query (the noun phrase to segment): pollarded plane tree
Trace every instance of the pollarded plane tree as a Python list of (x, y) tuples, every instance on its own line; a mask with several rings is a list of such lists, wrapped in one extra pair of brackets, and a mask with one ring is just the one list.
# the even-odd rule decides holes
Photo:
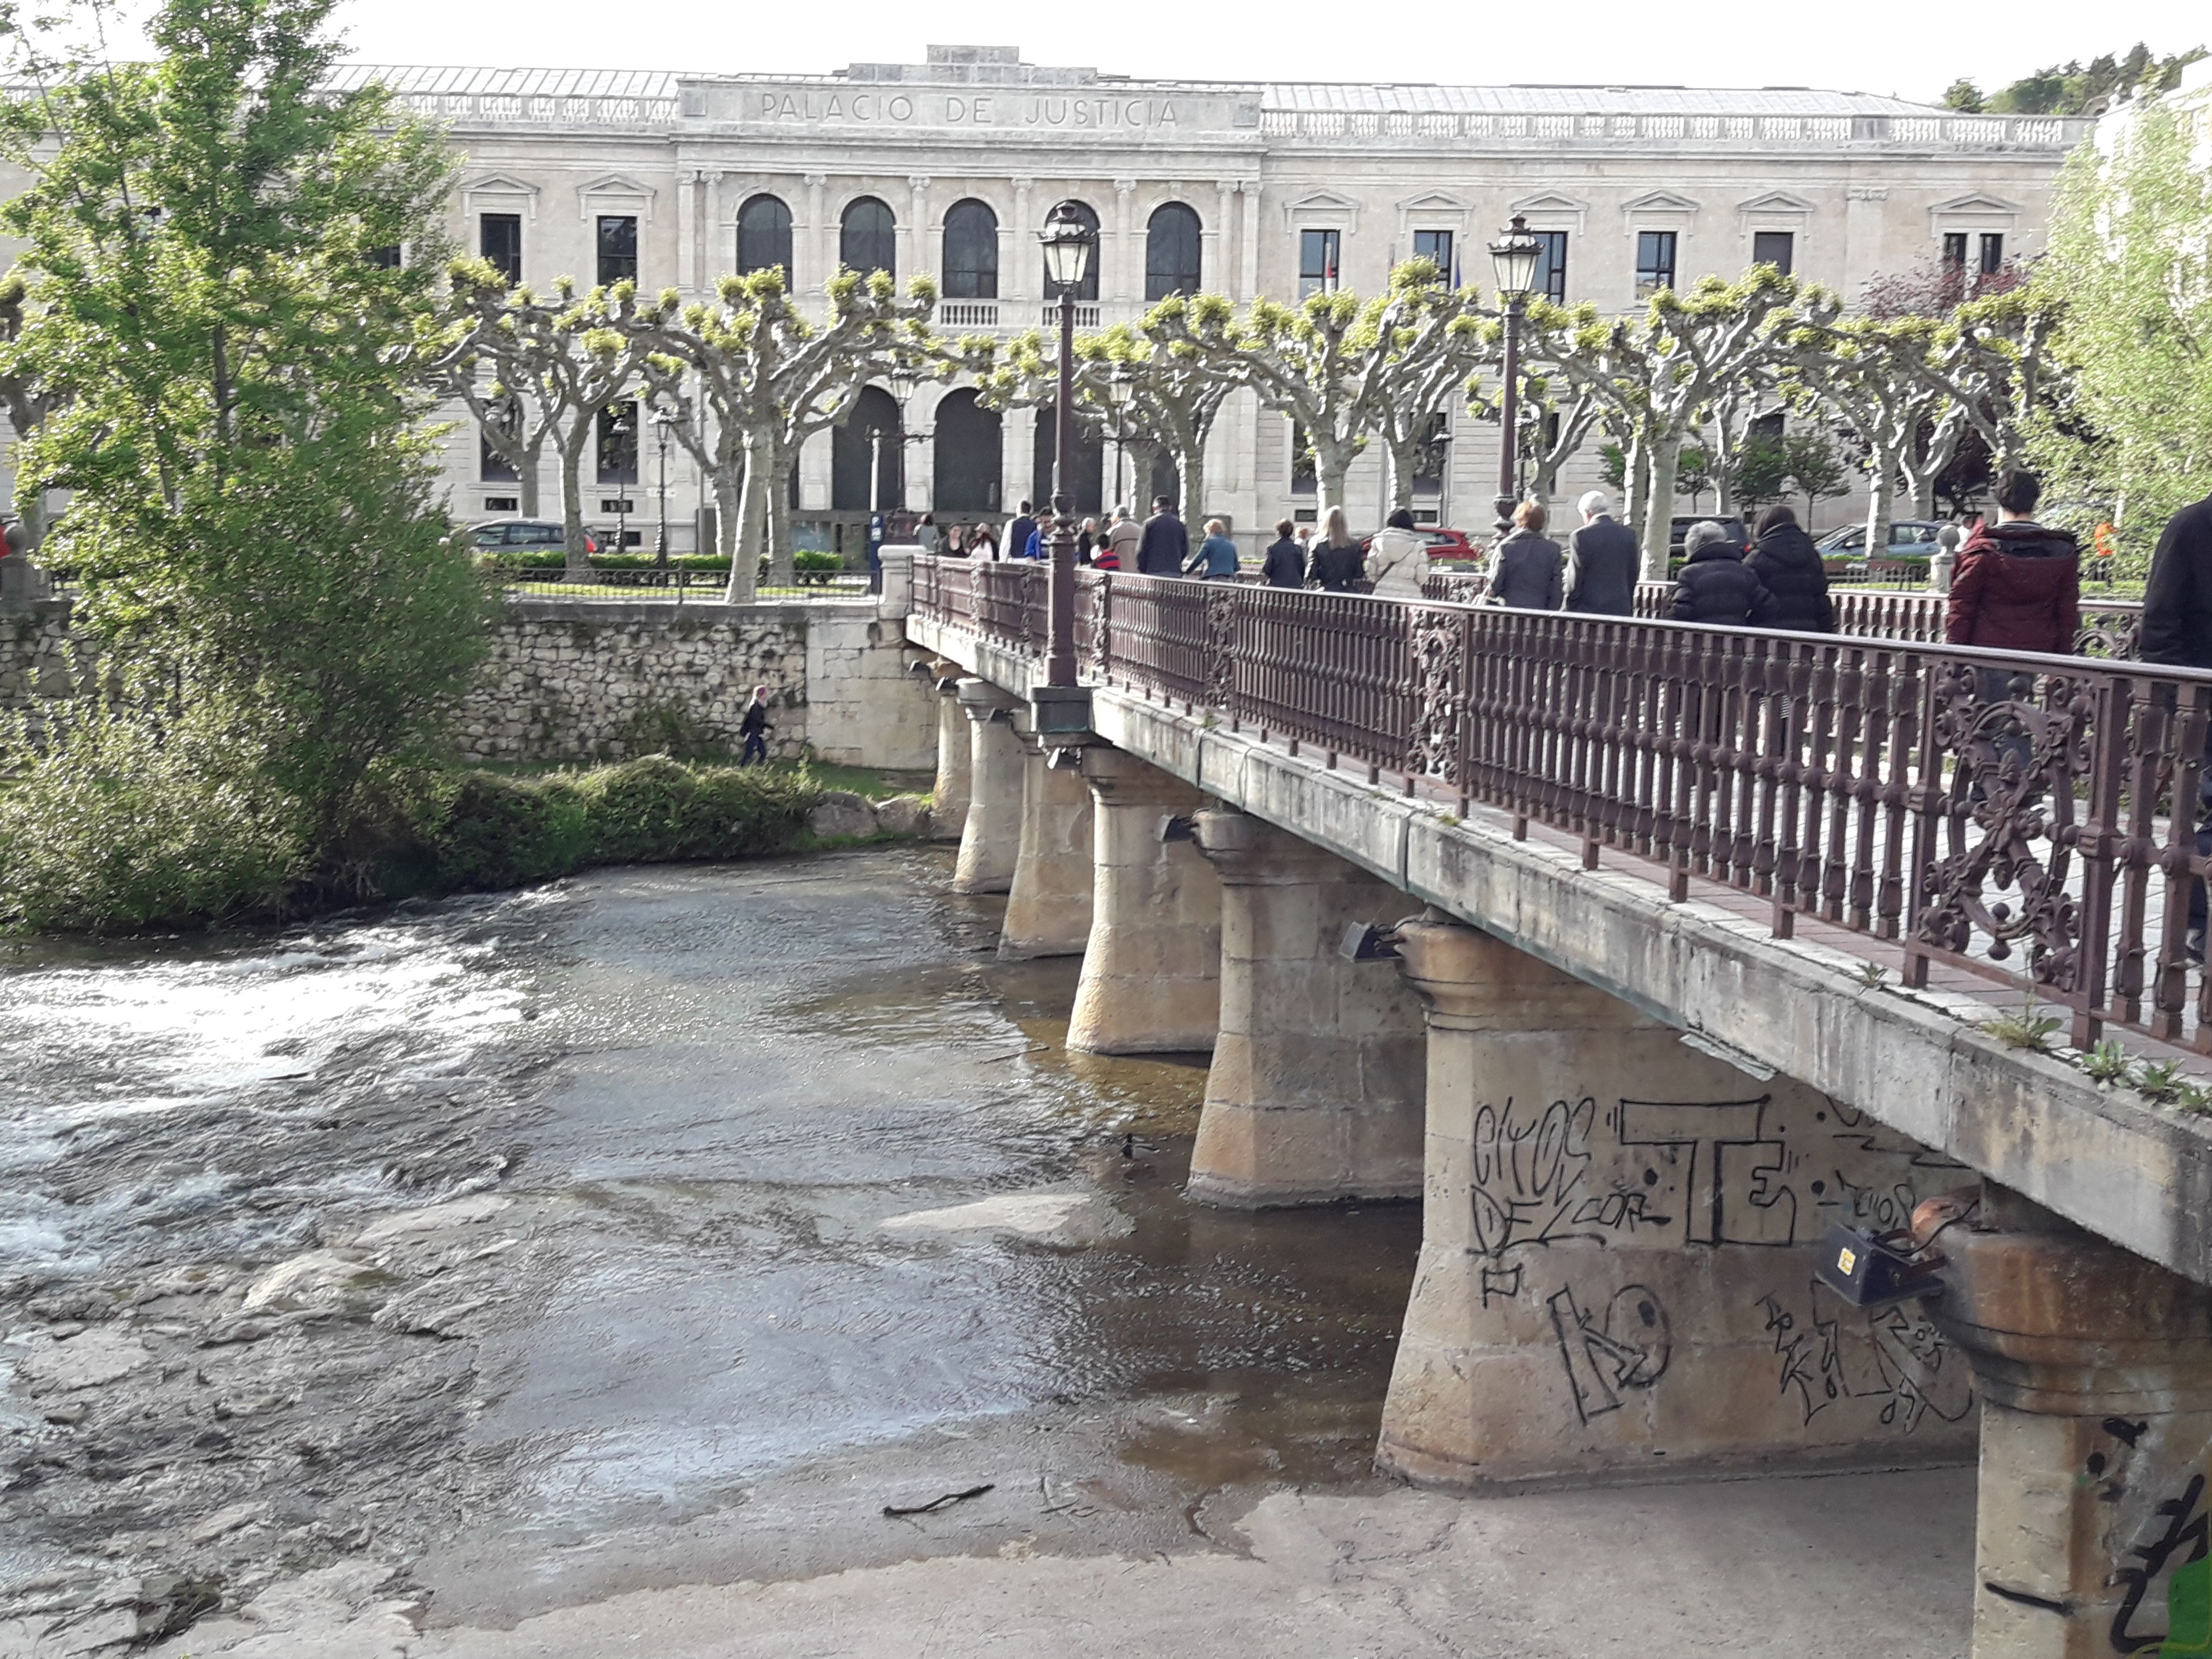
[(573, 277), (556, 278), (552, 301), (540, 300), (527, 287), (510, 287), (489, 260), (458, 260), (451, 269), (456, 334), (440, 363), (447, 386), (454, 387), (471, 359), (489, 368), (495, 379), (489, 399), (513, 398), (524, 412), (518, 425), (543, 427), (540, 441), (552, 444), (560, 469), (564, 539), (564, 580), (592, 581), (582, 507), (584, 459), (596, 434), (599, 415), (636, 381), (662, 314), (660, 301), (641, 302), (631, 281), (592, 289), (579, 300)]
[[(1123, 425), (1150, 436), (1152, 453), (1165, 453), (1176, 471), (1183, 516), (1200, 522), (1205, 511), (1206, 451), (1218, 419), (1231, 394), (1243, 383), (1241, 362), (1199, 343), (1220, 340), (1232, 308), (1218, 295), (1163, 300), (1133, 331), (1121, 325), (1076, 342), (1079, 404), (1103, 410), (1110, 406), (1109, 379), (1122, 376), (1127, 395)], [(1149, 477), (1148, 465), (1137, 476)]]
[(1870, 557), (1887, 550), (1897, 492), (1902, 482), (1917, 505), (1932, 513), (1935, 484), (1966, 430), (1967, 411), (1950, 374), (1943, 372), (1938, 356), (1940, 325), (1930, 319), (1814, 317), (1786, 331), (1780, 344), (1787, 360), (1784, 378), (1796, 407), (1820, 406), (1857, 438), (1869, 489), (1864, 547)]
[(1386, 372), (1377, 381), (1370, 418), (1389, 457), (1390, 509), (1411, 509), (1418, 477), (1437, 441), (1438, 417), (1447, 416), (1452, 396), (1477, 371), (1492, 336), (1502, 340), (1502, 326), (1482, 311), (1474, 289), (1454, 291), (1445, 285), (1443, 270), (1434, 261), (1425, 258), (1403, 262), (1391, 273), (1391, 333), (1376, 344), (1386, 358)]
[(795, 305), (780, 268), (720, 278), (713, 301), (684, 307), (679, 318), (671, 306), (635, 331), (645, 349), (640, 367), (650, 402), (672, 415), (671, 434), (702, 466), (716, 495), (718, 550), (731, 558), (730, 602), (748, 603), (756, 596), (760, 556), (769, 556), (771, 585), (791, 585), (794, 563), (787, 490), (781, 487), (805, 440), (848, 417), (859, 391), (871, 380), (902, 366), (927, 374), (937, 367), (928, 324), (937, 294), (927, 278), (912, 278), (902, 298), (887, 275), (841, 270), (827, 286), (827, 310), (819, 323), (808, 321)]
[(521, 515), (532, 519), (540, 513), (540, 459), (550, 428), (549, 411), (520, 397), (500, 380), (496, 368), (473, 350), (459, 356), (443, 352), (434, 357), (425, 378), (441, 398), (461, 403), (473, 416), (482, 443), (514, 473)]
[(1916, 374), (1936, 383), (1962, 402), (1966, 418), (1987, 443), (1994, 471), (2021, 465), (2036, 424), (2065, 393), (2064, 375), (2055, 349), (2064, 307), (2050, 288), (2033, 285), (1962, 305), (1935, 336), (1936, 352), (1914, 366)]

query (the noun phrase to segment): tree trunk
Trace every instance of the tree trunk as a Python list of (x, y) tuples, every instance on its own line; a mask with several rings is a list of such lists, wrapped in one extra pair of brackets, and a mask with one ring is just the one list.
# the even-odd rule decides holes
[(1877, 447), (1869, 467), (1869, 486), (1863, 556), (1869, 559), (1887, 557), (1889, 531), (1892, 517), (1892, 496), (1898, 469), (1898, 459), (1893, 452)]
[(1194, 447), (1177, 450), (1176, 461), (1182, 518), (1194, 532), (1203, 522), (1203, 493), (1206, 486), (1204, 443), (1202, 439)]
[(27, 485), (23, 470), (19, 467), (15, 477), (13, 503), (22, 532), (22, 553), (27, 556), (35, 554), (45, 539), (49, 526), (46, 490), (42, 488), (32, 488)]
[(596, 573), (588, 562), (582, 511), (582, 459), (590, 428), (586, 423), (574, 441), (564, 441), (559, 447), (563, 523), (564, 562), (563, 582), (586, 585), (596, 580)]
[(740, 472), (737, 467), (721, 467), (714, 475), (714, 550), (730, 562), (730, 586), (723, 595), (731, 604), (753, 604), (761, 589), (761, 555), (747, 546), (755, 538), (750, 538), (745, 515), (752, 506), (745, 483), (755, 473), (749, 468)]
[(1320, 521), (1325, 527), (1329, 507), (1344, 507), (1349, 516), (1349, 505), (1346, 499), (1348, 474), (1353, 457), (1352, 446), (1322, 445), (1317, 442), (1314, 445)]
[(1392, 445), (1389, 449), (1390, 477), (1389, 504), (1392, 512), (1413, 508), (1419, 451), (1422, 446), (1417, 441), (1402, 446)]
[(539, 474), (541, 454), (539, 448), (533, 448), (516, 468), (520, 514), (524, 518), (537, 518), (540, 512), (541, 489)]
[(1667, 581), (1669, 572), (1672, 508), (1675, 495), (1675, 479), (1682, 438), (1677, 432), (1654, 438), (1650, 446), (1649, 492), (1643, 538), (1642, 580), (1651, 581)]
[(770, 561), (769, 586), (787, 588), (795, 586), (795, 560), (789, 514), (789, 472), (793, 458), (779, 445), (770, 445), (764, 470), (763, 512)]
[(1632, 436), (1623, 446), (1623, 461), (1620, 521), (1641, 537), (1648, 483), (1644, 443), (1640, 436)]

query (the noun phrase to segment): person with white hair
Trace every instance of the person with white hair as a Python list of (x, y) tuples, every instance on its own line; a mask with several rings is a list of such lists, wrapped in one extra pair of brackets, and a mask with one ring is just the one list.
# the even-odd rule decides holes
[(767, 763), (769, 753), (765, 734), (771, 726), (768, 718), (769, 688), (763, 684), (755, 687), (741, 719), (740, 732), (744, 738), (740, 766)]
[(1626, 616), (1632, 613), (1635, 587), (1640, 567), (1640, 553), (1633, 533), (1612, 516), (1612, 503), (1603, 490), (1591, 489), (1577, 501), (1583, 525), (1568, 536), (1565, 551), (1565, 610), (1570, 612)]

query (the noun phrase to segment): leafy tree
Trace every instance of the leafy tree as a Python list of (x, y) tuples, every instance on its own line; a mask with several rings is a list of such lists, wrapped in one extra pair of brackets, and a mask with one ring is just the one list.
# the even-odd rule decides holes
[(2108, 151), (2085, 145), (2062, 174), (2049, 252), (2038, 271), (2034, 293), (2065, 307), (2058, 315), (2055, 356), (2072, 380), (2070, 407), (2048, 402), (2032, 416), (2033, 453), (2066, 494), (2111, 503), (2114, 522), (2141, 544), (2180, 506), (2212, 490), (2212, 266), (2203, 233), (2212, 220), (2212, 177), (2201, 161), (2203, 115), (2148, 104), (2116, 136)]
[(1791, 483), (1790, 439), (1781, 434), (1754, 434), (1746, 439), (1735, 455), (1729, 483), (1732, 498), (1744, 508), (1757, 508), (1784, 499)]
[(1970, 78), (1961, 77), (1951, 82), (1942, 95), (1940, 101), (1943, 107), (1965, 113), (1980, 113), (1984, 108), (1984, 97), (1976, 82)]
[[(592, 582), (583, 511), (584, 471), (598, 431), (599, 415), (635, 382), (653, 343), (647, 331), (662, 320), (659, 304), (639, 301), (634, 283), (625, 281), (577, 298), (573, 277), (556, 277), (551, 301), (540, 300), (528, 287), (509, 288), (502, 273), (482, 258), (456, 261), (451, 270), (454, 337), (439, 363), (441, 385), (465, 398), (508, 458), (528, 457), (533, 476), (537, 447), (550, 440), (559, 465), (564, 533), (564, 581)], [(486, 392), (473, 390), (477, 364), (487, 365), (496, 378)]]
[(2079, 60), (2047, 66), (2002, 88), (1985, 100), (1989, 112), (2074, 115), (2100, 112), (2111, 105), (2140, 95), (2167, 93), (2178, 87), (2183, 69), (2206, 56), (2203, 46), (2159, 58), (2140, 42), (2123, 56), (2102, 54), (2084, 66)]
[[(379, 767), (443, 746), (446, 720), (483, 648), (484, 593), (434, 504), (434, 443), (416, 348), (433, 313), (450, 162), (442, 136), (413, 121), (380, 90), (330, 91), (337, 43), (325, 31), (332, 0), (167, 0), (149, 27), (158, 61), (134, 64), (52, 57), (37, 33), (14, 35), (13, 84), (37, 88), (6, 106), (6, 134), (32, 185), (0, 211), (0, 227), (22, 243), (23, 325), (6, 352), (11, 372), (33, 376), (52, 404), (19, 453), (28, 488), (75, 492), (56, 537), (86, 580), (81, 616), (127, 684), (111, 716), (137, 735), (103, 745), (88, 717), (7, 793), (4, 844), (48, 813), (103, 819), (112, 844), (167, 857), (128, 804), (173, 732), (211, 802), (219, 793), (332, 879), (345, 879), (344, 836)], [(404, 244), (417, 259), (395, 266), (382, 252)]]
[[(58, 401), (38, 365), (16, 349), (25, 330), (28, 286), (21, 272), (0, 280), (0, 403), (19, 445), (36, 433)], [(44, 538), (47, 526), (45, 489), (31, 483), (32, 471), (18, 463), (15, 476), (14, 509), (25, 534), (26, 551), (35, 550)]]
[(1807, 522), (1809, 528), (1819, 501), (1848, 494), (1850, 487), (1846, 465), (1829, 438), (1820, 434), (1790, 434), (1784, 440), (1789, 480), (1797, 491), (1806, 496), (1808, 503)]
[(1691, 499), (1692, 513), (1698, 512), (1704, 491), (1715, 484), (1715, 468), (1712, 456), (1703, 447), (1686, 447), (1679, 453), (1674, 483), (1676, 495), (1687, 495)]

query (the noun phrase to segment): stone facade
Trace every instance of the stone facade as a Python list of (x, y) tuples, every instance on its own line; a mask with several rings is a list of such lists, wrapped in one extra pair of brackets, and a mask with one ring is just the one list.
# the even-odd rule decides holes
[[(342, 84), (378, 78), (450, 131), (463, 161), (446, 228), (471, 253), (512, 234), (522, 279), (541, 289), (564, 273), (587, 285), (628, 266), (603, 264), (602, 225), (632, 236), (639, 284), (698, 298), (744, 258), (787, 264), (800, 291), (815, 296), (843, 258), (856, 210), (879, 215), (895, 275), (937, 277), (945, 332), (1011, 334), (1042, 322), (1048, 297), (1033, 234), (1060, 198), (1081, 201), (1098, 222), (1097, 289), (1079, 309), (1085, 330), (1134, 319), (1171, 286), (1188, 281), (1240, 301), (1338, 283), (1373, 293), (1397, 260), (1433, 251), (1466, 283), (1488, 282), (1486, 245), (1516, 212), (1563, 253), (1556, 293), (1618, 313), (1640, 304), (1639, 264), (1662, 246), (1678, 288), (1772, 256), (1855, 298), (1869, 280), (1960, 247), (1973, 262), (2038, 252), (2057, 167), (2090, 124), (2061, 118), (1964, 115), (1892, 97), (1826, 90), (1138, 82), (1088, 69), (1023, 64), (1012, 47), (932, 47), (924, 64), (854, 64), (833, 76), (347, 66)], [(803, 539), (855, 552), (869, 501), (866, 426), (885, 428), (884, 503), (965, 521), (1009, 517), (1019, 499), (1042, 494), (1035, 411), (977, 412), (966, 386), (929, 384), (904, 409), (877, 388), (844, 432), (818, 434), (800, 456), (797, 523)], [(1240, 393), (1215, 428), (1204, 509), (1227, 514), (1249, 547), (1275, 519), (1314, 511), (1288, 423)], [(1452, 401), (1440, 490), (1416, 497), (1443, 523), (1486, 525), (1497, 435)], [(475, 434), (462, 418), (447, 441), (447, 477), (456, 513), (474, 520), (517, 511), (520, 483), (484, 475)], [(586, 514), (608, 536), (626, 499), (631, 533), (650, 540), (656, 477), (650, 455), (637, 477), (586, 477)], [(1122, 455), (1087, 439), (1079, 495), (1147, 495)], [(687, 457), (671, 455), (669, 505), (676, 547), (693, 545), (700, 479)], [(1386, 498), (1379, 444), (1353, 470), (1347, 501), (1356, 525), (1374, 523)], [(740, 251), (739, 229), (750, 207), (776, 234)], [(1594, 445), (1561, 480), (1569, 493), (1595, 479)], [(539, 480), (541, 512), (558, 502), (550, 457)], [(1821, 509), (1828, 525), (1856, 514), (1842, 499)]]
[[(872, 603), (818, 603), (750, 606), (525, 600), (510, 603), (494, 629), (482, 679), (459, 711), (455, 732), (465, 758), (495, 762), (560, 762), (616, 759), (661, 749), (679, 735), (738, 750), (742, 711), (755, 684), (771, 687), (772, 754), (897, 769), (927, 770), (935, 763), (937, 706), (933, 682), (908, 672), (898, 623), (879, 619)], [(27, 711), (37, 727), (44, 704), (89, 690), (94, 666), (88, 648), (70, 633), (69, 602), (49, 601), (25, 615), (0, 617), (0, 712)]]

